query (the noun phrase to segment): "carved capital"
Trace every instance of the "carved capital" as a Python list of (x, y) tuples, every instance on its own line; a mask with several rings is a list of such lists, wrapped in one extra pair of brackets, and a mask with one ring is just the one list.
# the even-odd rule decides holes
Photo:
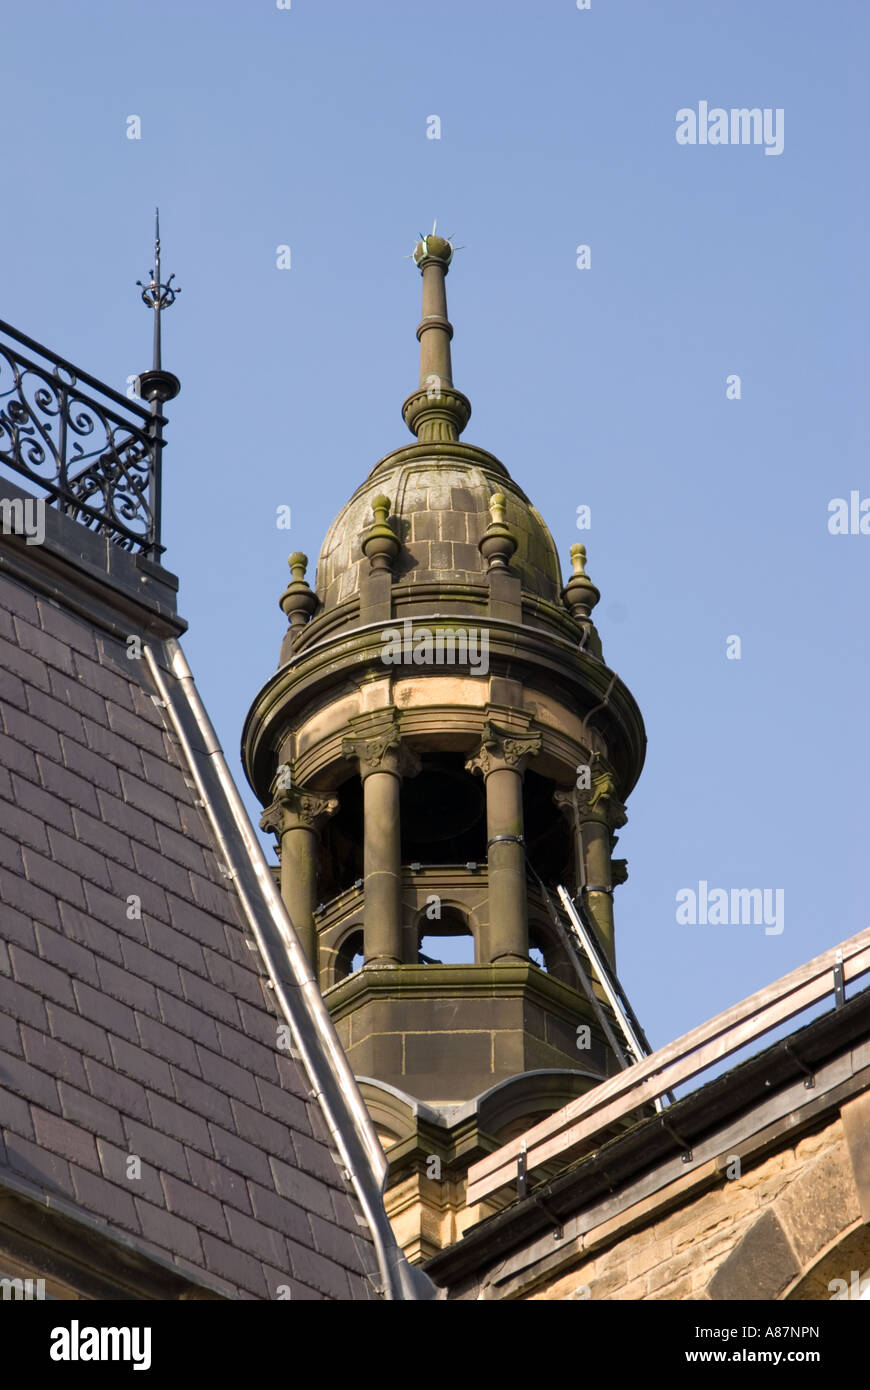
[(315, 830), (339, 809), (339, 801), (337, 797), (323, 796), (295, 786), (281, 792), (263, 813), (260, 822), (261, 828), (277, 835), (279, 842), (285, 832), (300, 828)]
[(580, 823), (595, 822), (605, 825), (611, 832), (627, 823), (626, 810), (617, 793), (615, 772), (600, 753), (594, 752), (589, 763), (580, 767), (588, 767), (588, 786), (583, 784), (584, 780), (582, 772), (577, 785), (568, 789), (559, 789), (554, 794), (554, 801), (572, 820), (577, 817)]
[(542, 734), (529, 731), (521, 735), (514, 735), (496, 728), (488, 721), (484, 726), (479, 750), (465, 762), (466, 770), (482, 775), (485, 779), (492, 771), (508, 768), (522, 775), (529, 758), (539, 753), (542, 745)]
[(344, 738), (342, 742), (342, 752), (345, 757), (355, 759), (358, 763), (360, 776), (363, 780), (374, 772), (387, 772), (398, 777), (416, 776), (421, 769), (421, 761), (418, 755), (403, 742), (396, 719), (389, 723), (360, 734)]

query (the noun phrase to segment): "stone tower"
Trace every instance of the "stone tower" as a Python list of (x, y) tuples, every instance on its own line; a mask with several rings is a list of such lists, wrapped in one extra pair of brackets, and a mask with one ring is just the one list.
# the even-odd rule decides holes
[[(419, 385), (403, 404), (403, 417), (416, 440), (379, 461), (333, 522), (321, 549), (314, 590), (306, 580), (307, 557), (290, 555), (291, 580), (280, 601), (289, 622), (276, 673), (259, 692), (242, 734), (245, 769), (279, 845), (281, 890), (391, 1161), (387, 1208), (409, 1257), (420, 1260), (449, 1244), (490, 1208), (464, 1209), (464, 1174), (469, 1163), (598, 1082), (616, 1067), (563, 946), (542, 884), (581, 893), (613, 962), (612, 887), (625, 877), (624, 863), (611, 858), (626, 799), (642, 768), (646, 734), (631, 693), (605, 664), (591, 612), (600, 595), (585, 573), (585, 548), (572, 546), (573, 573), (564, 587), (556, 546), (541, 516), (498, 458), (459, 439), (472, 411), (469, 401), (453, 384), (445, 283), (454, 248), (434, 233), (418, 242), (413, 257), (422, 275)], [(430, 955), (439, 938), (437, 955), (467, 951), (464, 963), (441, 963)]]

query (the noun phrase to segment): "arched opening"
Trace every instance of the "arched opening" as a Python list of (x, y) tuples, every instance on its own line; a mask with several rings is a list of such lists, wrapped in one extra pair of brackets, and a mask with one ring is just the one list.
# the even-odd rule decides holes
[(344, 939), (339, 947), (336, 958), (334, 974), (334, 979), (336, 983), (359, 970), (364, 962), (364, 934), (362, 928), (358, 928), (349, 933)]
[(530, 922), (529, 931), (529, 958), (539, 969), (564, 983), (577, 987), (578, 982), (576, 973), (563, 946), (549, 926), (538, 922)]
[(568, 883), (571, 876), (573, 851), (571, 830), (566, 818), (552, 800), (557, 786), (555, 780), (542, 776), (529, 767), (524, 774), (523, 792), (524, 835), (528, 861), (549, 888)]
[(363, 791), (361, 779), (355, 775), (346, 781), (333, 793), (339, 800), (339, 808), (335, 815), (327, 821), (322, 833), (321, 851), (319, 855), (318, 891), (321, 901), (328, 902), (363, 877)]
[(424, 913), (418, 923), (418, 964), (476, 964), (476, 942), (464, 913), (449, 905), (439, 905), (440, 916), (431, 919)]
[(484, 861), (486, 857), (485, 798), (482, 780), (464, 768), (465, 754), (448, 752), (425, 753), (421, 754), (422, 768), (417, 776), (404, 779), (401, 792), (401, 855), (403, 864), (448, 864)]

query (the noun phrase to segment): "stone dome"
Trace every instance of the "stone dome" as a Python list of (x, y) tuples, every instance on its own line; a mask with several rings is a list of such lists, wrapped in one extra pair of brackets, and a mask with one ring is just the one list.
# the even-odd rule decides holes
[(373, 521), (372, 500), (383, 492), (391, 501), (390, 525), (403, 545), (393, 568), (395, 584), (435, 584), (450, 588), (486, 584), (487, 564), (477, 545), (490, 521), (490, 496), (500, 492), (507, 498), (505, 520), (518, 544), (509, 566), (521, 579), (523, 591), (554, 604), (561, 604), (562, 575), (555, 543), (542, 517), (496, 458), (481, 449), (455, 441), (448, 443), (416, 444), (394, 452), (381, 461), (337, 516), (325, 536), (317, 566), (316, 591), (325, 612), (353, 599), (359, 590), (361, 569), (369, 567), (360, 542)]

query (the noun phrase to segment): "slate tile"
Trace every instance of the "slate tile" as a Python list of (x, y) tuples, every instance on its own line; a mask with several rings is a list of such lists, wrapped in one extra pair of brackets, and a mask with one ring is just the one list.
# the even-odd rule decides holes
[(293, 1150), (292, 1138), (287, 1126), (261, 1113), (259, 1109), (251, 1107), (234, 1098), (230, 1103), (232, 1108), (235, 1128), (239, 1134), (267, 1153), (292, 1161)]
[(157, 821), (174, 829), (180, 829), (175, 800), (156, 787), (123, 769), (120, 775), (124, 799), (135, 808)]
[(14, 1094), (5, 1087), (0, 1087), (0, 1130), (32, 1140), (35, 1136), (32, 1119), (31, 1107), (28, 1101)]
[[(158, 729), (140, 713), (133, 713), (117, 705), (110, 698), (107, 702), (107, 714), (109, 727), (113, 733), (138, 750), (148, 749), (159, 758), (164, 756), (162, 728)], [(138, 760), (137, 772), (141, 767), (141, 760)]]
[(6, 704), (3, 709), (3, 722), (6, 734), (16, 743), (35, 753), (40, 753), (59, 762), (61, 758), (61, 746), (58, 734), (31, 715)]
[[(134, 1150), (118, 1146), (99, 1136), (97, 1142), (103, 1176), (109, 1181), (128, 1191), (134, 1199), (141, 1198), (151, 1203), (162, 1204), (165, 1200), (158, 1172), (154, 1165), (146, 1161), (145, 1157)], [(129, 1161), (132, 1157), (140, 1160), (138, 1177), (127, 1176), (132, 1171)]]
[(131, 1192), (92, 1173), (73, 1165), (71, 1171), (73, 1186), (77, 1200), (87, 1211), (100, 1217), (108, 1223), (136, 1234), (140, 1233), (141, 1227)]
[[(71, 709), (99, 723), (106, 721), (106, 702), (100, 695), (87, 689), (81, 679), (49, 668), (48, 671), (50, 691), (54, 698), (65, 704)], [(84, 741), (83, 730), (79, 741)]]
[(201, 884), (205, 881), (200, 875), (187, 874), (187, 894), (179, 897), (171, 891), (167, 894), (170, 922), (201, 944), (221, 950), (224, 942), (224, 926), (228, 905), (226, 892), (215, 888), (212, 910), (203, 910), (190, 900), (191, 879), (197, 878)]
[(116, 704), (126, 708), (132, 713), (133, 707), (128, 680), (120, 678), (116, 673), (110, 670), (104, 660), (95, 661), (77, 651), (74, 655), (74, 674), (80, 677), (86, 687)]
[(173, 894), (180, 894), (183, 899), (190, 899), (190, 880), (185, 869), (145, 845), (133, 845), (133, 860), (139, 873)]
[(218, 1161), (267, 1187), (274, 1185), (274, 1181), (267, 1159), (260, 1150), (237, 1136), (211, 1123), (209, 1127), (212, 1138), (214, 1154)]
[[(220, 1023), (217, 1026), (220, 1050), (223, 1055), (245, 1069), (256, 1077), (261, 1077), (278, 1083), (278, 1074), (276, 1060), (277, 1044), (277, 1030), (273, 1034), (271, 1047), (264, 1046), (246, 1034)], [(250, 1098), (252, 1104), (259, 1106), (259, 1096)]]
[(28, 651), (22, 650), (17, 640), (8, 640), (4, 637), (0, 637), (0, 664), (4, 669), (12, 672), (28, 684), (41, 688), (47, 692), (50, 688), (48, 675), (44, 664)]
[(141, 1083), (126, 1075), (121, 1074), (115, 1069), (109, 1052), (109, 1067), (89, 1056), (84, 1059), (84, 1066), (87, 1074), (90, 1092), (116, 1109), (122, 1117), (122, 1123), (128, 1117), (144, 1122), (150, 1126), (151, 1118), (146, 1092)]
[(334, 1262), (343, 1265), (347, 1270), (374, 1272), (378, 1267), (371, 1242), (362, 1237), (362, 1228), (356, 1227), (360, 1234), (355, 1234), (313, 1214), (309, 1217), (315, 1246), (319, 1253)]
[(40, 956), (46, 961), (60, 969), (67, 977), (83, 980), (95, 986), (99, 983), (95, 959), (91, 951), (72, 941), (68, 940), (62, 932), (57, 932), (41, 924), (36, 924), (35, 933)]
[(159, 1173), (168, 1172), (188, 1181), (192, 1174), (192, 1166), (188, 1166), (187, 1155), (195, 1150), (185, 1150), (181, 1144), (155, 1129), (146, 1110), (145, 1123), (140, 1123), (139, 1119), (125, 1117), (123, 1121), (129, 1152), (140, 1156)]
[(310, 1128), (307, 1107), (299, 1097), (270, 1083), (259, 1076), (256, 1081), (263, 1112), (289, 1125), (295, 1130), (308, 1133)]
[(160, 1009), (155, 995), (155, 1007), (150, 1014), (137, 1013), (137, 1021), (141, 1042), (145, 1049), (163, 1058), (173, 1067), (179, 1067), (198, 1076), (200, 1073), (199, 1062), (194, 1044), (185, 1036), (166, 1026), (153, 1015)]
[(100, 1167), (94, 1135), (56, 1115), (33, 1107), (33, 1120), (37, 1141), (44, 1149), (80, 1166), (98, 1172)]
[[(168, 1065), (161, 1058), (157, 1058), (140, 1047), (110, 1034), (109, 1040), (116, 1068), (125, 1075), (139, 1081), (148, 1088), (149, 1092), (154, 1091), (171, 1096), (175, 1094)], [(149, 1093), (149, 1104), (153, 1110), (152, 1099)]]
[(311, 1245), (313, 1241), (312, 1231), (310, 1223), (311, 1219), (306, 1211), (278, 1194), (253, 1182), (249, 1182), (248, 1187), (254, 1214), (260, 1222), (303, 1244)]
[(113, 891), (126, 902), (132, 894), (140, 899), (141, 917), (142, 921), (157, 919), (165, 922), (168, 917), (168, 907), (165, 895), (162, 889), (157, 883), (122, 865), (118, 865), (108, 862), (108, 869)]
[(121, 946), (125, 966), (137, 976), (150, 981), (159, 988), (180, 995), (182, 991), (180, 972), (173, 963), (158, 955), (148, 947), (135, 942), (123, 940)]
[(53, 926), (60, 926), (60, 918), (55, 897), (28, 880), (11, 873), (4, 876), (3, 885), (3, 893), (4, 907), (8, 905), (27, 914), (34, 920)]
[(39, 613), (35, 599), (27, 587), (19, 582), (4, 574), (2, 581), (2, 608), (8, 611), (11, 615), (16, 615), (37, 628), (39, 624)]
[[(94, 789), (98, 787), (116, 796), (121, 796), (121, 783), (119, 771), (113, 763), (92, 750), (62, 734), (60, 739), (64, 765), (68, 771), (83, 779), (86, 783), (91, 784)], [(92, 809), (88, 806), (77, 801), (72, 804), (81, 804), (83, 809)]]
[(0, 867), (5, 871), (4, 878), (13, 877), (24, 877), (24, 865), (20, 845), (17, 841), (0, 831)]
[(208, 1125), (201, 1117), (193, 1115), (183, 1107), (161, 1095), (149, 1093), (149, 1106), (154, 1126), (162, 1133), (188, 1146), (198, 1149), (210, 1156), (214, 1150)]
[(97, 963), (100, 983), (104, 991), (114, 999), (128, 1005), (133, 1009), (156, 1015), (158, 1011), (156, 993), (153, 985), (134, 974), (119, 968), (111, 963), (100, 959)]
[[(141, 912), (141, 898), (132, 887), (129, 895), (122, 890), (130, 885), (129, 876), (126, 883), (120, 882), (120, 874), (129, 872), (114, 866), (119, 875), (119, 887), (108, 892), (94, 884), (87, 883), (83, 885), (88, 913), (99, 922), (114, 930), (120, 946), (124, 938), (130, 935), (144, 942), (145, 933), (141, 918), (135, 915), (136, 910)], [(127, 902), (130, 895), (139, 897), (138, 905)], [(136, 878), (136, 887), (142, 887)]]
[(78, 1052), (104, 1062), (110, 1062), (111, 1058), (105, 1029), (89, 1022), (78, 1015), (53, 1003), (49, 1003), (45, 1006), (51, 1035)]
[(72, 1083), (87, 1088), (87, 1079), (80, 1055), (72, 1049), (43, 1032), (36, 1031), (26, 1025), (21, 1026), (21, 1041), (23, 1054), (28, 1063), (45, 1073), (51, 1078)]
[(4, 1012), (0, 1008), (0, 1050), (16, 1055), (22, 1052), (21, 1039), (18, 1021), (10, 1014)]
[(121, 965), (122, 959), (118, 933), (94, 919), (91, 915), (65, 903), (59, 903), (62, 927), (62, 933), (67, 941), (77, 943), (92, 952)]
[(232, 1246), (207, 1234), (202, 1237), (202, 1245), (207, 1267), (219, 1275), (229, 1280), (233, 1285), (247, 1290), (262, 1298), (268, 1297), (268, 1289), (260, 1262)]
[(60, 642), (94, 659), (97, 655), (96, 644), (92, 632), (86, 623), (68, 613), (57, 604), (41, 598), (38, 602), (39, 619), (43, 629)]
[[(38, 776), (47, 792), (56, 797), (60, 804), (78, 807), (94, 815), (100, 814), (96, 791), (90, 780), (78, 773), (41, 757), (33, 761), (38, 765)], [(117, 773), (111, 769), (117, 784)]]
[(261, 1005), (263, 996), (259, 976), (250, 970), (245, 970), (234, 962), (206, 947), (203, 953), (208, 974), (213, 983), (229, 993), (255, 1005)]
[(25, 689), (33, 690), (33, 687), (25, 687), (24, 682), (16, 675), (4, 667), (0, 667), (0, 702), (7, 702), (22, 711), (28, 711), (28, 703)]
[[(161, 1180), (166, 1196), (166, 1203), (169, 1210), (176, 1215), (190, 1222), (197, 1227), (223, 1239), (229, 1239), (227, 1223), (221, 1204), (215, 1198), (172, 1176), (164, 1173)], [(241, 1222), (248, 1219), (237, 1213), (233, 1213)]]
[(223, 1125), (232, 1127), (234, 1122), (228, 1099), (219, 1089), (205, 1083), (186, 1071), (171, 1067), (175, 1088), (175, 1093), (180, 1104), (184, 1105), (194, 1113)]
[(46, 1012), (46, 1005), (40, 994), (24, 987), (18, 981), (0, 975), (0, 1010), (9, 1016), (29, 1023), (32, 1027), (46, 1031), (47, 1027)]
[(146, 936), (152, 949), (161, 955), (167, 957), (188, 970), (204, 975), (206, 971), (202, 950), (198, 943), (192, 942), (181, 933), (159, 922), (145, 919)]
[(25, 985), (30, 987), (37, 993), (69, 1007), (74, 1007), (74, 998), (73, 989), (67, 976), (47, 962), (26, 952), (19, 947), (11, 946), (10, 952), (15, 978)]
[[(126, 1137), (117, 1111), (86, 1091), (59, 1081), (59, 1087), (61, 1104), (64, 1117), (91, 1134), (101, 1136), (121, 1144), (125, 1142)], [(83, 1078), (83, 1084), (87, 1086), (87, 1079)]]
[(238, 1027), (240, 1022), (237, 1001), (223, 989), (217, 989), (207, 981), (185, 970), (181, 970), (181, 979), (185, 997), (189, 1003), (201, 1009), (208, 1014)]
[(196, 1262), (202, 1261), (203, 1255), (199, 1234), (190, 1222), (180, 1219), (159, 1207), (152, 1204), (137, 1196), (135, 1201), (143, 1235), (165, 1250), (174, 1253), (178, 1253)]
[(81, 715), (62, 702), (34, 687), (27, 687), (27, 702), (29, 714), (49, 729), (59, 733), (65, 733), (82, 744), (84, 740), (84, 729)]
[(20, 649), (31, 654), (46, 665), (69, 674), (73, 671), (72, 653), (66, 644), (40, 628), (22, 618), (16, 618), (14, 624)]
[(32, 919), (2, 900), (4, 894), (5, 878), (0, 878), (0, 906), (2, 906), (2, 922), (0, 922), (0, 931), (7, 944), (17, 944), (21, 946), (32, 954), (38, 954), (35, 931)]
[(330, 1186), (340, 1186), (342, 1181), (338, 1176), (342, 1169), (333, 1160), (328, 1146), (302, 1134), (294, 1134), (293, 1143), (299, 1166), (307, 1172), (321, 1179)]
[(79, 810), (74, 810), (71, 819), (73, 823), (71, 828), (78, 841), (112, 859), (120, 865), (133, 868), (132, 846), (128, 835), (122, 833), (111, 824)]
[(41, 853), (47, 855), (51, 853), (46, 830), (41, 819), (24, 809), (19, 803), (4, 816), (5, 824), (4, 829), (13, 835), (16, 841)]
[[(12, 779), (12, 786), (15, 803), (19, 809), (30, 813), (43, 823), (69, 833), (74, 831), (73, 817), (69, 808), (62, 799), (55, 794), (45, 791), (36, 781), (13, 774)], [(43, 843), (35, 844), (36, 848), (46, 848), (48, 843), (47, 835)]]
[(30, 883), (34, 884), (48, 893), (55, 899), (62, 898), (68, 902), (83, 908), (86, 904), (79, 875), (32, 849), (24, 847), (22, 851), (26, 875)]
[(115, 828), (121, 833), (136, 843), (153, 847), (158, 846), (155, 822), (152, 817), (134, 808), (121, 799), (99, 789), (95, 795), (98, 802), (98, 814), (104, 823)]
[[(201, 847), (186, 835), (178, 833), (163, 825), (158, 825), (157, 831), (163, 857), (180, 865), (186, 870), (191, 870), (203, 875), (208, 874), (208, 867)], [(189, 876), (185, 874), (182, 895), (186, 898), (190, 898), (191, 890)]]
[(83, 722), (86, 742), (89, 749), (107, 760), (114, 766), (135, 776), (141, 776), (142, 770), (141, 756), (137, 744), (122, 738), (104, 726), (85, 718)]
[(254, 1077), (250, 1071), (238, 1066), (224, 1057), (220, 1057), (206, 1049), (198, 1046), (197, 1050), (203, 1079), (230, 1095), (237, 1097), (254, 1105), (258, 1104), (258, 1095)]
[(186, 1149), (185, 1152), (192, 1182), (200, 1189), (209, 1193), (222, 1202), (250, 1214), (252, 1210), (246, 1180), (232, 1169), (208, 1157), (193, 1149)]
[[(147, 782), (154, 788), (158, 788), (173, 801), (189, 802), (191, 797), (196, 795), (193, 782), (189, 787), (182, 769), (166, 761), (165, 757), (158, 757), (146, 750), (143, 753), (143, 765)], [(164, 823), (174, 826), (176, 821), (164, 819)]]
[(232, 1241), (236, 1248), (243, 1250), (273, 1265), (282, 1263), (287, 1256), (283, 1237), (260, 1222), (252, 1219), (231, 1207), (226, 1208), (226, 1219)]
[(74, 1191), (69, 1164), (64, 1158), (23, 1137), (6, 1132), (5, 1137), (7, 1159), (11, 1167), (33, 1182), (52, 1191), (59, 1191), (74, 1195)]
[(310, 1286), (318, 1289), (329, 1298), (340, 1300), (350, 1300), (350, 1289), (346, 1272), (344, 1268), (314, 1251), (287, 1237), (287, 1244), (294, 1276)]
[(85, 983), (76, 981), (74, 985), (74, 992), (79, 1011), (85, 1018), (130, 1041), (138, 1044), (138, 1033), (132, 1008), (108, 996), (102, 991), (96, 991)]
[(280, 1194), (309, 1211), (316, 1213), (328, 1219), (334, 1214), (328, 1190), (320, 1181), (275, 1157), (269, 1159), (274, 1179), (274, 1184)]

